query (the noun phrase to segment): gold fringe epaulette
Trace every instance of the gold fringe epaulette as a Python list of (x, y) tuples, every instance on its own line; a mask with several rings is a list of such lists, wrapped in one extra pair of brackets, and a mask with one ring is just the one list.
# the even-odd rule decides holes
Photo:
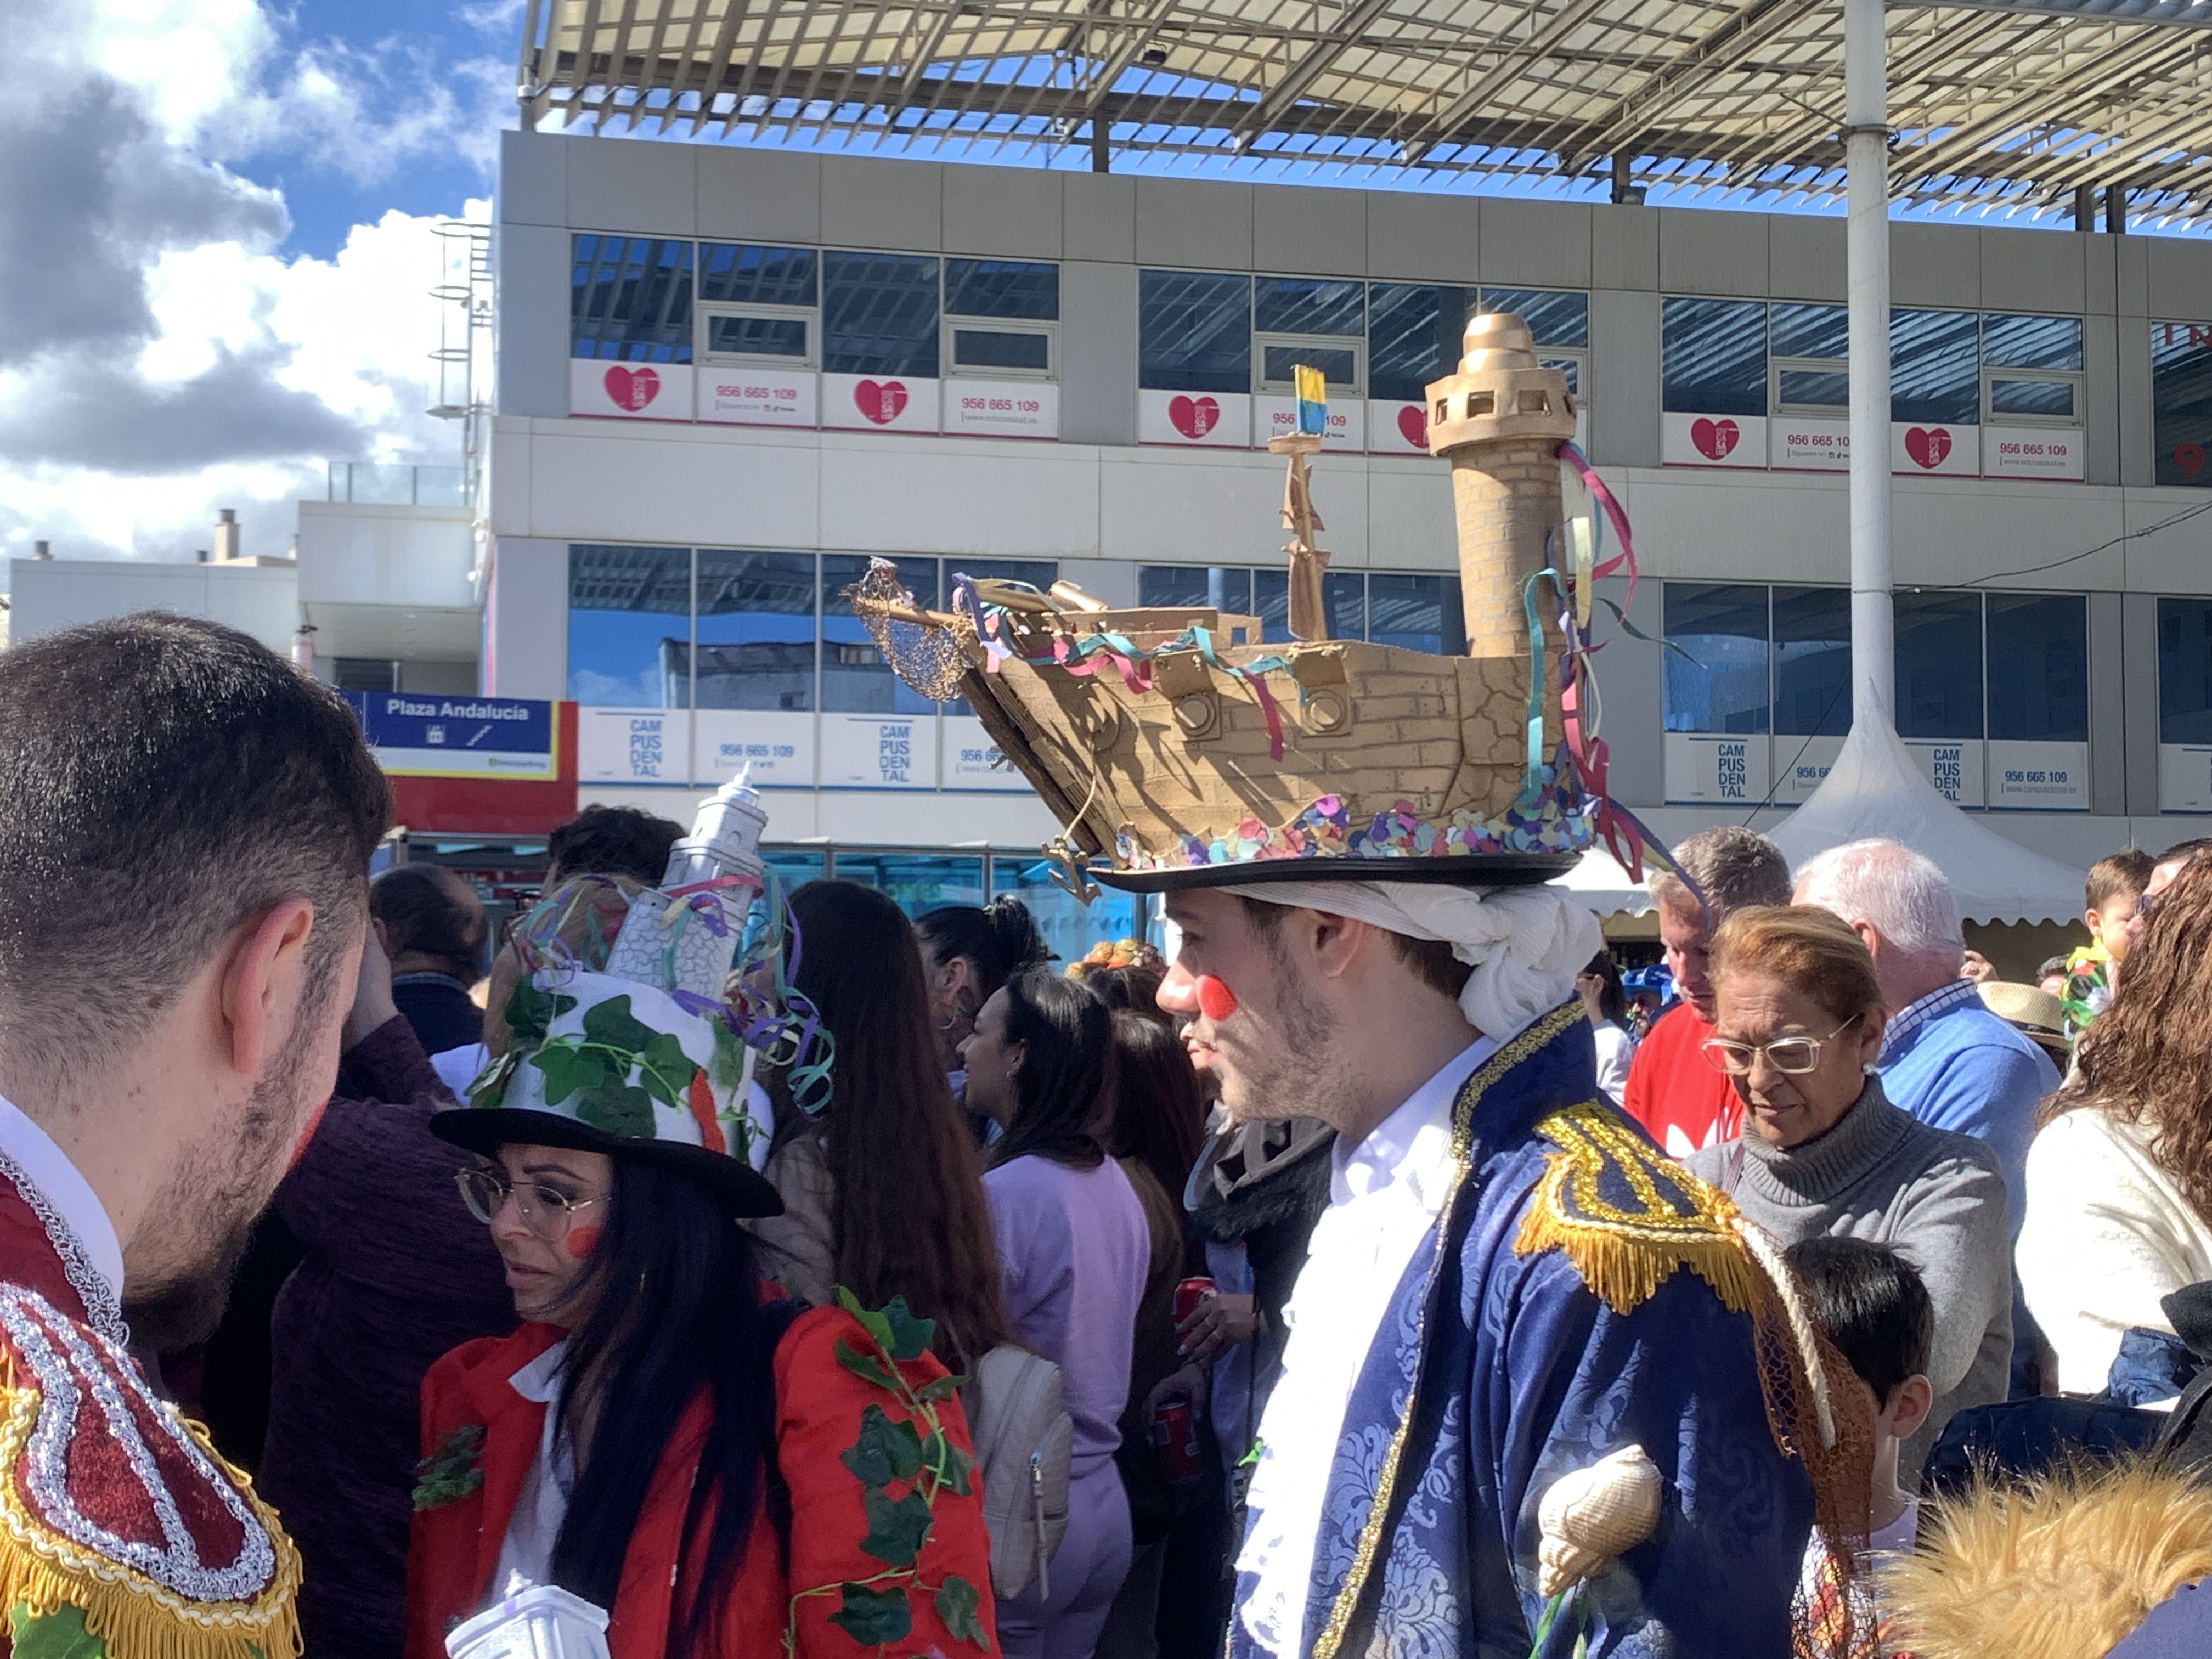
[(1558, 1249), (1565, 1255), (1589, 1288), (1620, 1316), (1632, 1312), (1677, 1270), (1686, 1267), (1705, 1281), (1732, 1312), (1750, 1312), (1758, 1298), (1757, 1271), (1732, 1226), (1735, 1211), (1730, 1200), (1659, 1154), (1614, 1115), (1594, 1102), (1553, 1113), (1536, 1125), (1536, 1133), (1556, 1145), (1514, 1245), (1516, 1255)]
[(242, 1474), (220, 1457), (200, 1427), (148, 1392), (128, 1358), (21, 1285), (0, 1285), (0, 1632), (16, 1650), (105, 1654), (105, 1659), (298, 1659), (303, 1648), (294, 1606), (301, 1576), (299, 1553)]

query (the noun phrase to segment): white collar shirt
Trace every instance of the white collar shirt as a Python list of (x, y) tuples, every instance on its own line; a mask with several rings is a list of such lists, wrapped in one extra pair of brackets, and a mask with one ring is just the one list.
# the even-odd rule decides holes
[(11, 1159), (75, 1235), (93, 1269), (109, 1285), (119, 1304), (124, 1281), (124, 1261), (119, 1238), (112, 1222), (90, 1184), (47, 1133), (13, 1103), (0, 1097), (0, 1153)]
[(486, 1606), (496, 1603), (527, 1586), (550, 1583), (551, 1558), (578, 1477), (572, 1442), (562, 1431), (561, 1370), (569, 1345), (565, 1338), (510, 1376), (509, 1384), (521, 1398), (547, 1407), (538, 1449), (520, 1490), (501, 1544)]
[(1300, 1651), (1313, 1556), (1345, 1413), (1386, 1309), (1422, 1241), (1440, 1216), (1450, 1187), (1452, 1110), (1462, 1086), (1502, 1041), (1479, 1036), (1355, 1146), (1338, 1145), (1333, 1155), (1330, 1203), (1314, 1227), (1305, 1263), (1284, 1314), (1287, 1334), (1283, 1371), (1264, 1413), (1249, 1502), (1255, 1517), (1237, 1563), (1239, 1572), (1255, 1575), (1255, 1589), (1239, 1613), (1246, 1630), (1262, 1650), (1283, 1656)]

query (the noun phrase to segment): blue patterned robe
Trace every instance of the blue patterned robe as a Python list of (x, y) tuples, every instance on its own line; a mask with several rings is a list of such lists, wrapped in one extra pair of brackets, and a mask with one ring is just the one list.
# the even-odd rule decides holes
[[(1641, 1445), (1666, 1480), (1664, 1508), (1655, 1534), (1583, 1588), (1589, 1655), (1786, 1659), (1790, 1653), (1790, 1604), (1812, 1519), (1813, 1492), (1802, 1464), (1777, 1447), (1760, 1389), (1750, 1317), (1724, 1306), (1718, 1284), (1741, 1306), (1747, 1269), (1739, 1245), (1714, 1221), (1711, 1191), (1692, 1184), (1596, 1093), (1591, 1030), (1577, 1001), (1552, 1012), (1475, 1070), (1455, 1103), (1454, 1187), (1387, 1309), (1342, 1422), (1305, 1610), (1302, 1659), (1526, 1659), (1544, 1602), (1536, 1592), (1539, 1504), (1553, 1480), (1629, 1444)], [(1254, 1577), (1239, 1574), (1231, 1659), (1267, 1659), (1241, 1622)], [(1572, 1654), (1579, 1626), (1570, 1612), (1544, 1645), (1545, 1659)]]

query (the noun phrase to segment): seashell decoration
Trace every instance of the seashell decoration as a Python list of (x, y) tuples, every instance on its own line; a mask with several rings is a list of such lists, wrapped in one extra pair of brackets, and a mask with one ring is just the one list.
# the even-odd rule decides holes
[(1664, 1479), (1640, 1446), (1631, 1445), (1613, 1452), (1593, 1466), (1560, 1476), (1547, 1491), (1540, 1504), (1539, 1593), (1548, 1599), (1591, 1577), (1616, 1556), (1648, 1539), (1659, 1521)]

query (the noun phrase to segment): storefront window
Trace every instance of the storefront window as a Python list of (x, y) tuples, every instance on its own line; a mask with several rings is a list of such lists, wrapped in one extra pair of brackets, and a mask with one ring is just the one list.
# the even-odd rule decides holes
[(2212, 469), (2207, 469), (2207, 453), (2212, 453), (2212, 323), (2155, 322), (2151, 324), (2155, 482), (2160, 485), (2212, 486)]
[(1251, 349), (1251, 279), (1245, 276), (1145, 270), (1139, 272), (1139, 386), (1148, 389), (1243, 393), (1250, 390)]
[(781, 884), (786, 896), (806, 882), (823, 878), (826, 872), (829, 857), (824, 850), (817, 849), (763, 847), (759, 853), (763, 861), (773, 870)]
[(1767, 413), (1766, 307), (1762, 303), (1667, 297), (1662, 308), (1662, 408), (1670, 412), (1763, 416)]
[(1849, 590), (1840, 588), (1778, 586), (1772, 591), (1775, 685), (1774, 730), (1782, 735), (1841, 737), (1848, 731), (1851, 714), (1850, 687), (1850, 627)]
[(837, 851), (834, 868), (838, 879), (852, 881), (885, 892), (911, 919), (932, 908), (945, 906), (980, 907), (984, 902), (984, 860), (979, 856), (939, 855), (919, 853), (873, 853)]
[(2079, 595), (1990, 594), (1986, 594), (1986, 633), (1989, 665), (1989, 735), (1992, 739), (2087, 742), (2088, 735), (2086, 599)]
[(2162, 598), (2157, 600), (2160, 739), (2164, 744), (2212, 744), (2212, 599), (2196, 598)]
[(814, 708), (815, 610), (815, 557), (810, 554), (702, 550), (697, 558), (696, 705), (702, 708), (805, 711)]
[(568, 632), (568, 696), (584, 706), (652, 708), (687, 707), (690, 623), (691, 555), (689, 549), (574, 544), (569, 549), (569, 596)]
[(574, 358), (685, 364), (692, 361), (691, 304), (694, 247), (690, 241), (577, 234), (572, 237), (571, 351)]
[(1895, 693), (1898, 730), (1902, 737), (1925, 739), (1979, 739), (1984, 735), (1982, 609), (1980, 594), (1927, 591), (1896, 593), (1894, 599), (1896, 656)]
[(1087, 906), (1052, 880), (1053, 865), (1043, 860), (1000, 854), (992, 859), (993, 896), (1006, 895), (1019, 898), (1030, 910), (1042, 938), (1059, 961), (1055, 967), (1079, 961), (1097, 944), (1145, 936), (1152, 902), (1143, 896), (1104, 890)]
[(1662, 653), (1666, 730), (1693, 733), (1753, 734), (1769, 731), (1769, 590), (1760, 586), (1668, 582), (1664, 585), (1662, 611), (1664, 635), (1670, 648)]
[(908, 375), (927, 380), (939, 375), (939, 262), (934, 257), (835, 251), (823, 254), (823, 368), (830, 373)]
[[(831, 713), (927, 714), (939, 713), (939, 706), (908, 686), (878, 650), (864, 623), (854, 614), (842, 591), (865, 576), (870, 562), (866, 556), (825, 555), (822, 561), (822, 692), (823, 709)], [(911, 556), (896, 560), (898, 580), (926, 609), (938, 606), (938, 562), (932, 557)]]

